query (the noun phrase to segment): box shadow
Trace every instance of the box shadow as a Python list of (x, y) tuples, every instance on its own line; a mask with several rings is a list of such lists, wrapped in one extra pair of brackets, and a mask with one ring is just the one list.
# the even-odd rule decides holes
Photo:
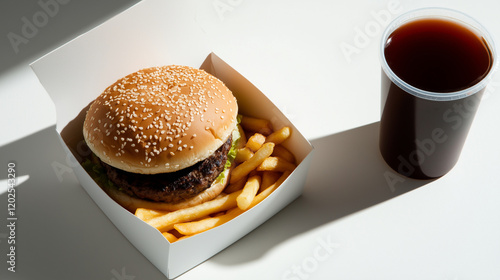
[(290, 238), (313, 229), (335, 221), (344, 217), (388, 200), (420, 187), (433, 180), (415, 180), (401, 176), (391, 169), (385, 162), (379, 152), (378, 146), (379, 122), (370, 124), (316, 139), (310, 140), (315, 150), (303, 195), (297, 199), (287, 207), (251, 233), (224, 251), (226, 252), (213, 257), (212, 261), (226, 265), (233, 265), (254, 260), (259, 258), (272, 248)]
[[(7, 162), (16, 162), (16, 177), (29, 175), (28, 179), (16, 185), (16, 208), (15, 215), (18, 219), (16, 226), (16, 252), (18, 263), (15, 275), (5, 269), (0, 272), (0, 279), (107, 279), (112, 278), (112, 271), (126, 267), (128, 271), (144, 271), (140, 274), (147, 279), (166, 279), (121, 233), (109, 220), (81, 186), (71, 168), (73, 164), (64, 150), (54, 124), (16, 141), (0, 146), (0, 164), (6, 168), (0, 174), (0, 180), (7, 179)], [(0, 212), (0, 216), (5, 222), (8, 214), (7, 207), (7, 192), (0, 193), (0, 208), (6, 210)], [(0, 252), (8, 252), (7, 232), (4, 228), (0, 232)], [(7, 263), (7, 253), (0, 255), (0, 261)], [(3, 278), (8, 272), (11, 276)], [(57, 264), (56, 270), (53, 264)]]

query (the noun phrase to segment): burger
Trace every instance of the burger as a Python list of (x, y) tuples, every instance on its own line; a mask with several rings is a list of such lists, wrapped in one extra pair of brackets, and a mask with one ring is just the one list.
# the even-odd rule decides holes
[(133, 211), (139, 207), (171, 211), (193, 206), (217, 197), (226, 186), (239, 135), (237, 127), (238, 119), (238, 106), (235, 97), (222, 81), (202, 70), (186, 66), (172, 65), (144, 69), (123, 77), (107, 88), (90, 106), (86, 114), (83, 126), (83, 137), (92, 154), (84, 166), (112, 198), (127, 209)]

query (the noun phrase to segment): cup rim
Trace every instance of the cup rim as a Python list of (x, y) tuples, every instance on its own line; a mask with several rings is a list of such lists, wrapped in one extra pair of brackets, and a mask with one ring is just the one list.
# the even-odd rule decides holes
[[(430, 100), (439, 101), (448, 101), (461, 99), (474, 94), (483, 89), (488, 83), (497, 69), (499, 61), (493, 37), (482, 24), (470, 16), (462, 12), (452, 9), (440, 7), (428, 7), (412, 10), (404, 13), (392, 20), (385, 29), (380, 44), (380, 57), (382, 68), (390, 80), (405, 91), (417, 97)], [(448, 92), (434, 92), (420, 89), (407, 83), (396, 75), (389, 66), (386, 60), (384, 51), (386, 42), (390, 34), (400, 26), (408, 22), (423, 18), (445, 18), (465, 25), (483, 37), (489, 48), (492, 56), (493, 62), (487, 75), (481, 80), (472, 86), (463, 90)]]

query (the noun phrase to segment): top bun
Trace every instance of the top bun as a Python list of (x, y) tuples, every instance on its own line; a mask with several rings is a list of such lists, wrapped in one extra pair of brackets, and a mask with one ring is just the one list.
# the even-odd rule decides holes
[(150, 174), (173, 172), (189, 167), (213, 154), (228, 139), (236, 125), (236, 119), (238, 108), (236, 100), (229, 89), (218, 79), (202, 70), (184, 66), (166, 66), (143, 69), (120, 79), (105, 90), (93, 103), (88, 110), (83, 127), (83, 134), (89, 148), (104, 162), (116, 168), (133, 173)]

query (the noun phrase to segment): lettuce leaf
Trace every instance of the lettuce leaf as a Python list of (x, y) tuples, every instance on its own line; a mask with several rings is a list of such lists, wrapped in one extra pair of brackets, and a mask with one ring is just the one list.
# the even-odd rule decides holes
[[(218, 181), (223, 180), (229, 173), (228, 171), (234, 161), (235, 158), (237, 153), (237, 149), (238, 143), (241, 137), (241, 135), (238, 129), (234, 129), (232, 133), (232, 144), (227, 156), (227, 160), (225, 164), (223, 172), (222, 171), (216, 179), (216, 181)], [(238, 117), (238, 125), (241, 120), (241, 118), (239, 114)]]
[(100, 185), (105, 187), (109, 187), (109, 188), (114, 186), (113, 182), (108, 179), (105, 169), (100, 164), (95, 162), (90, 159), (87, 158), (86, 160), (81, 163), (82, 166), (96, 182)]

